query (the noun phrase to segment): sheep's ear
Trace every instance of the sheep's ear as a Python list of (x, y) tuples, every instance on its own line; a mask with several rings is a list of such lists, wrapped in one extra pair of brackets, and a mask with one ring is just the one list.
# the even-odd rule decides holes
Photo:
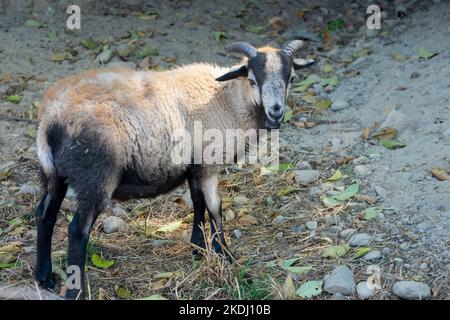
[(315, 62), (314, 60), (296, 59), (294, 59), (294, 65), (293, 65), (295, 70), (296, 70), (308, 67), (314, 64)]
[(231, 69), (230, 71), (215, 79), (217, 81), (225, 81), (233, 79), (240, 77), (246, 77), (248, 74), (248, 70), (246, 65), (242, 65)]

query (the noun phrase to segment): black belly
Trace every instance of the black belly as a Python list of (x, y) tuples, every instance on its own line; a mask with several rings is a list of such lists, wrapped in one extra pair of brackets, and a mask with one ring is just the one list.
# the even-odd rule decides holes
[(154, 197), (172, 190), (185, 182), (187, 177), (187, 172), (166, 172), (155, 178), (150, 179), (146, 179), (133, 170), (124, 170), (118, 186), (113, 193), (112, 198), (122, 200)]

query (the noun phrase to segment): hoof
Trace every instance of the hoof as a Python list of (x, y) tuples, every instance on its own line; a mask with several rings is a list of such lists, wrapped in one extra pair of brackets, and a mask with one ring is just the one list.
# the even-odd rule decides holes
[(45, 289), (52, 290), (50, 291), (55, 291), (57, 288), (56, 281), (53, 275), (51, 274), (50, 274), (45, 277), (41, 279), (37, 278), (36, 280), (38, 281), (39, 286), (40, 286)]

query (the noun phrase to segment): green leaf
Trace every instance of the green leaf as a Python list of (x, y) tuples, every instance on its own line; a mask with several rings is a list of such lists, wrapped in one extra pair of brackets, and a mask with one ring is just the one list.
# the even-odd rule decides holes
[(85, 48), (89, 50), (92, 50), (96, 48), (97, 47), (97, 43), (93, 40), (91, 39), (82, 39), (80, 42), (81, 45)]
[(284, 172), (293, 168), (293, 164), (291, 163), (281, 163), (277, 166), (273, 166), (265, 167), (265, 166), (261, 168), (261, 171), (260, 176), (265, 175), (276, 172)]
[(264, 26), (250, 25), (244, 25), (244, 29), (248, 32), (257, 34), (263, 32), (265, 28)]
[(293, 113), (293, 111), (287, 111), (284, 116), (284, 122), (288, 122), (292, 119)]
[(358, 193), (359, 191), (359, 182), (356, 182), (347, 187), (343, 192), (335, 196), (332, 196), (333, 199), (340, 201), (344, 201), (352, 197)]
[(333, 65), (329, 64), (326, 64), (322, 66), (321, 70), (325, 73), (330, 73), (334, 71), (335, 70)]
[(92, 263), (97, 267), (104, 269), (106, 269), (112, 266), (115, 262), (114, 260), (110, 260), (104, 259), (99, 255), (96, 253), (94, 253), (91, 257)]
[(282, 197), (280, 196), (285, 196), (296, 191), (297, 189), (292, 187), (288, 187), (283, 189), (278, 190), (276, 194), (278, 195), (276, 196)]
[(325, 196), (321, 198), (325, 206), (330, 207), (334, 207), (342, 204), (342, 202), (334, 199), (330, 197)]
[(345, 245), (337, 245), (325, 248), (323, 251), (322, 256), (328, 258), (335, 258), (340, 257), (346, 254), (350, 248), (348, 244), (343, 244)]
[(436, 55), (438, 54), (436, 53), (434, 53), (434, 54), (430, 52), (425, 48), (424, 49), (423, 47), (418, 49), (418, 54), (420, 58), (425, 59), (430, 59)]
[(377, 207), (371, 207), (366, 209), (365, 209), (363, 213), (363, 217), (364, 219), (369, 221), (374, 219), (378, 217), (382, 210), (381, 208)]
[(319, 80), (308, 78), (295, 84), (294, 85), (292, 90), (294, 91), (292, 92), (303, 92), (307, 90), (311, 85), (318, 82), (318, 81)]
[(18, 104), (20, 101), (20, 97), (16, 95), (9, 95), (11, 96), (7, 96), (6, 99), (6, 100), (15, 104)]
[(145, 47), (141, 49), (138, 54), (138, 57), (142, 59), (148, 56), (158, 56), (159, 54), (159, 53), (158, 49), (151, 47)]
[(344, 20), (341, 18), (337, 18), (333, 20), (332, 20), (327, 23), (328, 29), (329, 31), (334, 32), (339, 31), (343, 28), (344, 24)]
[(323, 87), (328, 86), (332, 86), (334, 87), (338, 85), (339, 83), (339, 79), (336, 75), (330, 78), (323, 79), (321, 82), (321, 84)]
[(312, 297), (320, 295), (322, 293), (322, 289), (323, 281), (319, 280), (311, 280), (313, 281), (308, 281), (302, 284), (296, 292), (297, 295), (303, 298), (312, 298)]
[(131, 295), (131, 293), (128, 289), (120, 287), (117, 287), (115, 290), (116, 295), (120, 298), (123, 299), (130, 299)]
[(299, 275), (305, 273), (306, 273), (313, 269), (313, 267), (311, 266), (294, 266), (292, 265), (300, 259), (301, 258), (293, 258), (284, 260), (283, 261), (281, 268), (286, 271), (294, 273)]
[(372, 250), (371, 248), (367, 247), (363, 247), (359, 248), (353, 256), (353, 259), (355, 259), (359, 258), (363, 256)]
[(214, 31), (213, 30), (212, 35), (215, 40), (215, 41), (220, 42), (224, 39), (228, 38), (227, 37), (226, 32), (218, 31)]
[(163, 297), (164, 296), (157, 294), (153, 294), (155, 295), (151, 295), (151, 296), (140, 299), (138, 300), (168, 300), (167, 298)]
[(365, 56), (367, 56), (369, 54), (369, 50), (367, 49), (361, 49), (363, 50), (356, 51), (352, 53), (352, 56), (355, 58), (359, 58)]
[(322, 99), (324, 100), (320, 100), (315, 103), (315, 107), (319, 109), (324, 109), (324, 110), (328, 109), (331, 105), (331, 101), (328, 99)]
[(33, 28), (39, 28), (41, 25), (41, 23), (36, 20), (32, 19), (27, 19), (25, 22), (25, 26)]
[(395, 140), (386, 139), (382, 140), (381, 141), (382, 146), (388, 149), (393, 149), (402, 148), (406, 146), (406, 144), (400, 142)]
[(159, 13), (157, 12), (150, 12), (146, 14), (142, 14), (138, 16), (139, 19), (145, 21), (152, 21), (158, 19), (159, 19)]

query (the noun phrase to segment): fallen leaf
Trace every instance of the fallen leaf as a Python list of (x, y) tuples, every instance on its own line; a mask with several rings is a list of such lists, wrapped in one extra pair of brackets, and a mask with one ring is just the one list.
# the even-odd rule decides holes
[(296, 292), (297, 295), (303, 298), (312, 298), (312, 297), (320, 295), (322, 293), (322, 289), (323, 281), (319, 280), (312, 280), (306, 282), (302, 284)]
[(112, 266), (115, 262), (114, 260), (110, 260), (104, 259), (99, 255), (97, 253), (93, 253), (91, 257), (92, 263), (97, 267), (104, 269), (106, 269)]
[(340, 170), (336, 170), (334, 174), (329, 178), (325, 181), (330, 182), (332, 182), (342, 179), (343, 175), (341, 171)]
[(320, 100), (315, 103), (315, 107), (319, 109), (326, 109), (324, 110), (328, 109), (331, 105), (331, 100), (327, 99), (322, 99), (324, 100)]
[(324, 196), (321, 199), (325, 206), (330, 207), (334, 207), (342, 204), (342, 202), (334, 199), (330, 197)]
[(283, 298), (285, 299), (289, 299), (293, 297), (294, 297), (296, 291), (295, 288), (291, 275), (289, 275), (287, 276), (282, 288), (283, 294)]
[(418, 49), (418, 54), (420, 58), (425, 59), (430, 59), (438, 54), (436, 53), (432, 53), (430, 52), (425, 48), (422, 47)]
[(385, 128), (381, 128), (373, 135), (377, 140), (381, 141), (382, 140), (386, 140), (393, 139), (397, 134), (397, 129), (395, 128), (387, 127), (383, 127)]
[(21, 247), (20, 246), (9, 244), (11, 245), (7, 245), (0, 247), (0, 253), (17, 253), (21, 251)]
[(398, 53), (395, 53), (391, 54), (392, 58), (396, 61), (401, 62), (408, 60), (408, 56), (407, 58), (405, 55)]
[(19, 96), (15, 95), (11, 95), (6, 97), (6, 101), (13, 102), (11, 103), (17, 104), (19, 103), (21, 99), (20, 98)]
[(317, 123), (313, 121), (295, 121), (294, 124), (296, 127), (303, 128), (312, 128), (317, 125)]
[(348, 244), (345, 244), (341, 245), (337, 245), (328, 247), (323, 250), (322, 255), (323, 257), (328, 258), (337, 258), (342, 256), (346, 254), (350, 248)]
[(288, 187), (277, 191), (277, 193), (276, 193), (278, 197), (285, 196), (296, 191), (296, 189), (292, 187)]
[(336, 76), (334, 76), (330, 78), (323, 79), (320, 84), (324, 87), (329, 86), (335, 87), (336, 86), (339, 84), (339, 78)]
[(431, 174), (436, 178), (441, 181), (448, 180), (449, 178), (449, 176), (445, 170), (441, 168), (436, 167), (431, 169)]
[(356, 182), (347, 187), (344, 191), (337, 195), (330, 198), (332, 198), (339, 201), (344, 201), (352, 197), (359, 192), (359, 182)]
[(362, 132), (361, 137), (365, 140), (369, 140), (371, 131), (371, 128), (365, 128)]
[(338, 159), (337, 162), (338, 165), (344, 165), (350, 162), (355, 159), (357, 158), (353, 156), (345, 156), (345, 157)]
[(244, 30), (248, 32), (258, 34), (263, 32), (265, 28), (264, 26), (252, 25), (243, 25)]
[(282, 121), (286, 122), (288, 122), (292, 119), (293, 113), (293, 111), (287, 111), (286, 113), (285, 111), (284, 120)]
[(115, 290), (116, 295), (120, 298), (123, 299), (130, 299), (131, 297), (131, 293), (128, 289), (120, 287), (117, 287)]
[(353, 259), (355, 259), (359, 258), (363, 256), (372, 250), (370, 249), (372, 248), (366, 247), (362, 247), (360, 248), (359, 248), (353, 256)]
[(322, 66), (321, 70), (326, 73), (330, 73), (334, 71), (335, 70), (333, 65), (329, 64), (326, 64)]
[(402, 148), (406, 146), (406, 144), (394, 140), (390, 140), (389, 139), (385, 140), (381, 140), (381, 143), (385, 148), (392, 149)]
[(369, 55), (369, 50), (367, 49), (361, 49), (363, 50), (356, 51), (352, 53), (352, 55), (354, 58), (358, 58)]
[(90, 39), (82, 39), (80, 42), (81, 45), (85, 48), (89, 50), (91, 50), (95, 49), (98, 45), (94, 40)]
[(176, 63), (177, 60), (176, 57), (172, 56), (165, 56), (161, 58), (161, 60), (167, 63)]
[(25, 22), (25, 26), (33, 28), (39, 28), (41, 25), (41, 23), (36, 20), (32, 19), (27, 19)]
[(303, 92), (307, 90), (311, 85), (318, 82), (318, 80), (314, 79), (312, 79), (308, 77), (308, 78), (293, 85), (292, 91), (295, 92)]
[(157, 48), (149, 47), (145, 47), (139, 50), (141, 51), (138, 52), (138, 56), (141, 60), (142, 59), (148, 56), (157, 56), (159, 55), (159, 51)]
[(226, 32), (220, 31), (214, 31), (213, 30), (212, 35), (215, 41), (220, 42), (224, 39), (228, 38), (227, 37)]
[(367, 195), (363, 195), (357, 194), (353, 197), (355, 197), (356, 201), (361, 202), (363, 201), (369, 203), (369, 204), (373, 204), (377, 202), (378, 201), (376, 197), (371, 196)]
[(378, 207), (372, 207), (365, 209), (363, 212), (363, 217), (364, 219), (369, 221), (374, 219), (377, 218), (382, 211), (382, 209)]
[(158, 228), (150, 233), (152, 235), (159, 235), (163, 234), (170, 233), (178, 229), (182, 226), (182, 220), (177, 221), (173, 222), (164, 225)]

